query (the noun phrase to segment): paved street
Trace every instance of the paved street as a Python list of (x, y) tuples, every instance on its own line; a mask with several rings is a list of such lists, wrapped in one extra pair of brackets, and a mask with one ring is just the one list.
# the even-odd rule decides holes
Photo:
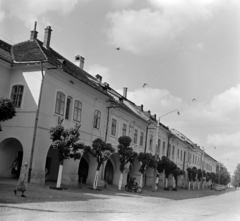
[[(240, 221), (240, 191), (227, 191), (222, 194), (182, 200), (175, 200), (149, 196), (143, 194), (139, 195), (125, 193), (124, 191), (113, 194), (106, 191), (101, 191), (95, 192), (91, 191), (71, 192), (65, 192), (53, 190), (47, 190), (39, 187), (39, 194), (41, 195), (45, 193), (49, 195), (43, 197), (48, 199), (45, 201), (35, 198), (31, 200), (31, 194), (33, 195), (36, 190), (36, 186), (31, 185), (28, 194), (28, 199), (24, 199), (19, 196), (16, 197), (19, 203), (0, 203), (0, 220), (5, 221), (18, 220), (16, 221), (27, 220), (91, 220), (106, 221), (139, 220), (137, 221), (146, 220), (177, 220), (192, 221), (205, 220), (214, 221), (212, 220), (236, 221)], [(59, 194), (65, 194), (67, 200), (61, 198), (51, 201), (54, 193)], [(181, 192), (175, 192), (175, 194), (183, 194), (196, 193), (193, 191), (185, 191)], [(71, 199), (67, 199), (67, 195), (72, 195)], [(169, 194), (174, 194), (174, 191), (169, 191)]]

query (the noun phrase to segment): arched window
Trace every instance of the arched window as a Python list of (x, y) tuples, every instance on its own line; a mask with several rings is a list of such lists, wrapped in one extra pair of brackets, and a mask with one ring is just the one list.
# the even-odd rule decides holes
[(79, 122), (81, 121), (82, 105), (82, 103), (80, 101), (76, 100), (74, 104), (74, 111), (73, 120)]
[(72, 108), (71, 109), (72, 104), (71, 106), (72, 100), (72, 98), (68, 96), (67, 98), (66, 109), (65, 115), (65, 119), (69, 120), (70, 119), (70, 115)]
[(11, 99), (16, 109), (17, 108), (21, 108), (22, 104), (23, 95), (24, 87), (23, 85), (14, 85), (12, 88), (11, 95)]
[(95, 110), (94, 117), (94, 122), (93, 127), (97, 129), (100, 129), (100, 124), (101, 116), (101, 112), (99, 110)]
[(65, 101), (65, 95), (61, 92), (57, 92), (56, 103), (55, 109), (55, 113), (63, 116), (64, 115)]

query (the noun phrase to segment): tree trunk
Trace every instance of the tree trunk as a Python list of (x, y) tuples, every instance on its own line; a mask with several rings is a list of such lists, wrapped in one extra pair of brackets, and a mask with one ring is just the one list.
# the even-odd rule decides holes
[(165, 188), (168, 188), (168, 178), (165, 177), (165, 181), (166, 183)]
[(143, 187), (143, 174), (142, 172), (140, 178), (140, 182), (139, 186), (142, 187)]
[(173, 175), (173, 181), (172, 179), (173, 185), (173, 189), (177, 188), (176, 187), (175, 179)]
[(97, 188), (98, 179), (99, 175), (99, 170), (96, 170), (95, 176), (93, 184), (93, 189), (96, 190)]
[(200, 178), (198, 181), (198, 188), (200, 191)]
[(59, 165), (58, 177), (57, 181), (56, 188), (60, 188), (61, 186), (62, 175), (63, 167), (63, 160), (62, 160)]
[(160, 174), (158, 172), (157, 174), (155, 188), (156, 191), (158, 188), (159, 178)]
[(154, 170), (153, 176), (152, 187), (152, 191), (155, 191), (156, 189), (157, 182), (156, 181), (157, 172), (155, 168)]
[(120, 191), (122, 186), (123, 174), (123, 172), (121, 172), (119, 180), (118, 189)]
[(189, 181), (188, 190), (192, 189), (191, 188), (191, 181)]
[(203, 182), (203, 190), (205, 188), (204, 185), (204, 179)]

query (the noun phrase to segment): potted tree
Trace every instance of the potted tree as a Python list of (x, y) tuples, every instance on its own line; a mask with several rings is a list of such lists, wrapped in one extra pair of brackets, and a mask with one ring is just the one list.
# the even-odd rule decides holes
[(98, 138), (94, 140), (92, 144), (92, 147), (88, 146), (85, 149), (85, 151), (89, 153), (95, 158), (96, 158), (97, 164), (97, 166), (94, 180), (93, 185), (93, 189), (96, 190), (97, 188), (99, 173), (101, 166), (104, 162), (104, 161), (108, 160), (109, 157), (115, 150), (110, 143), (106, 143), (100, 138)]
[(193, 185), (193, 189), (195, 189), (196, 183), (197, 169), (198, 168), (194, 167), (192, 169), (192, 177)]
[(181, 171), (180, 168), (176, 167), (178, 168), (175, 168), (172, 172), (173, 176), (175, 180), (173, 187), (173, 191), (177, 191), (178, 181), (178, 176), (179, 176)]
[(140, 182), (140, 187), (143, 187), (143, 176), (146, 171), (147, 167), (150, 165), (154, 167), (155, 166), (153, 161), (154, 161), (153, 155), (150, 153), (146, 153), (140, 152), (138, 156), (138, 159), (141, 164), (139, 171), (141, 173)]
[(120, 172), (121, 172), (119, 180), (118, 189), (119, 190), (121, 190), (123, 177), (123, 173), (125, 169), (125, 165), (133, 162), (135, 157), (137, 157), (137, 152), (133, 151), (133, 148), (131, 147), (130, 146), (132, 140), (131, 139), (129, 136), (120, 136), (118, 140), (119, 144), (118, 147), (118, 151), (120, 163)]
[(188, 189), (189, 191), (191, 187), (192, 177), (192, 170), (189, 166), (189, 168), (187, 168), (188, 176), (188, 180), (189, 186), (188, 184)]
[(52, 145), (51, 146), (52, 148), (57, 150), (58, 151), (59, 163), (59, 169), (57, 182), (56, 187), (56, 189), (63, 189), (61, 187), (62, 173), (64, 161), (66, 159), (73, 158), (74, 160), (82, 158), (81, 157), (82, 151), (80, 150), (83, 150), (85, 146), (83, 143), (79, 142), (80, 138), (79, 127), (75, 129), (71, 128), (72, 129), (65, 129), (62, 125), (58, 125), (55, 127), (50, 128), (50, 137), (52, 141)]
[(200, 185), (202, 178), (202, 170), (201, 169), (197, 169), (197, 173), (198, 183), (198, 189), (200, 189)]

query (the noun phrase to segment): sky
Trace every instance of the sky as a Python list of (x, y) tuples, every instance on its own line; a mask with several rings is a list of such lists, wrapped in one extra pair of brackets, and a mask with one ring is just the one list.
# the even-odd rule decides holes
[(43, 41), (44, 29), (49, 25), (53, 28), (50, 46), (69, 60), (74, 62), (75, 55), (82, 55), (85, 59), (84, 70), (93, 75), (100, 74), (103, 78), (103, 82), (108, 82), (112, 88), (122, 93), (123, 87), (128, 87), (127, 97), (137, 105), (143, 104), (145, 111), (150, 110), (152, 114), (157, 114), (157, 118), (165, 125), (178, 130), (202, 148), (215, 159), (223, 163), (232, 175), (237, 165), (240, 161), (240, 30), (240, 0), (234, 0), (33, 0), (0, 0), (0, 38), (9, 43), (13, 44), (28, 40), (35, 21), (37, 22), (38, 39)]

